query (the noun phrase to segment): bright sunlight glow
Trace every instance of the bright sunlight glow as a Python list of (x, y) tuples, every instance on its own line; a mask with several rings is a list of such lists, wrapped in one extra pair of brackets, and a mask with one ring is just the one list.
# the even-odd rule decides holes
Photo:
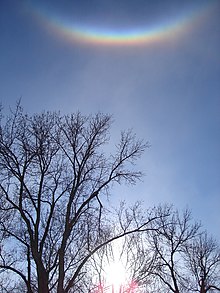
[(96, 288), (92, 293), (134, 293), (141, 292), (138, 287), (139, 287), (137, 283), (132, 279), (132, 269), (129, 263), (129, 259), (126, 254), (127, 252), (125, 243), (123, 239), (119, 239), (111, 244), (111, 248), (109, 251), (108, 255), (100, 255), (100, 259), (98, 254), (96, 257), (96, 263), (99, 260), (102, 267), (101, 274), (98, 282), (93, 282), (98, 285), (94, 288)]
[(114, 287), (114, 291), (116, 292), (120, 292), (120, 287), (121, 287), (126, 284), (126, 270), (121, 261), (114, 261), (106, 267), (105, 272), (106, 283)]

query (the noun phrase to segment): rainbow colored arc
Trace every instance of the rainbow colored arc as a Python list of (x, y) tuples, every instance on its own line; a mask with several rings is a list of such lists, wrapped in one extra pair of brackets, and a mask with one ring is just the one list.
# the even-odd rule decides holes
[(163, 23), (150, 28), (146, 27), (138, 28), (130, 28), (122, 30), (118, 29), (115, 30), (106, 28), (100, 28), (89, 25), (85, 25), (68, 22), (65, 20), (55, 16), (49, 14), (38, 8), (34, 8), (34, 12), (37, 16), (37, 17), (43, 21), (45, 25), (57, 33), (63, 35), (68, 39), (75, 42), (105, 45), (112, 46), (120, 45), (121, 46), (139, 45), (151, 43), (162, 40), (171, 38), (179, 35), (182, 31), (186, 31), (188, 27), (192, 26), (192, 23), (202, 17), (209, 9), (215, 1), (210, 1), (209, 4), (203, 5), (199, 8), (190, 11), (183, 16), (181, 16), (166, 23)]
[(183, 29), (184, 25), (184, 21), (173, 24), (167, 25), (165, 26), (157, 27), (150, 29), (129, 29), (121, 31), (107, 29), (103, 30), (93, 27), (88, 27), (86, 28), (78, 26), (72, 26), (64, 25), (61, 23), (52, 22), (52, 27), (57, 31), (65, 35), (68, 39), (72, 39), (76, 41), (96, 44), (109, 45), (131, 45), (142, 44), (155, 41), (175, 34)]

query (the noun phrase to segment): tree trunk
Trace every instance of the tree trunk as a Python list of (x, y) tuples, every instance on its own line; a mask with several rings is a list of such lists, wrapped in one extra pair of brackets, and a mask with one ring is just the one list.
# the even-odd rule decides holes
[(59, 275), (58, 284), (57, 293), (64, 293), (64, 251), (63, 247), (62, 247), (59, 252)]
[(200, 293), (206, 293), (205, 286), (205, 282), (203, 277), (201, 280), (201, 284)]
[(49, 293), (48, 279), (48, 275), (44, 267), (41, 264), (37, 266), (38, 282), (38, 293)]

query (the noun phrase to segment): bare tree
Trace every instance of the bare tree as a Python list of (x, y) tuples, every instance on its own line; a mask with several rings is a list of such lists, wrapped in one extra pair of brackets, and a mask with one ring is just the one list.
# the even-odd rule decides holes
[(194, 285), (192, 289), (197, 292), (204, 293), (211, 291), (220, 291), (220, 249), (218, 244), (216, 240), (208, 236), (206, 231), (200, 235), (190, 243), (186, 247), (186, 265), (189, 269), (189, 273), (190, 279), (192, 279), (191, 283)]
[(136, 139), (131, 131), (123, 132), (114, 154), (105, 155), (104, 147), (109, 140), (109, 131), (111, 124), (111, 116), (100, 114), (87, 117), (79, 113), (62, 116), (58, 113), (47, 112), (30, 116), (24, 113), (19, 104), (14, 112), (7, 117), (1, 116), (0, 139), (0, 233), (1, 240), (0, 253), (0, 272), (3, 277), (10, 276), (10, 286), (4, 288), (5, 292), (14, 292), (21, 290), (21, 285), (29, 293), (37, 292), (41, 293), (54, 292), (64, 293), (71, 292), (80, 292), (79, 285), (86, 273), (86, 267), (90, 259), (98, 250), (117, 238), (147, 229), (152, 219), (147, 218), (140, 221), (132, 221), (132, 225), (125, 225), (116, 231), (111, 231), (111, 216), (105, 206), (107, 194), (114, 183), (121, 183), (125, 182), (133, 184), (142, 177), (142, 173), (134, 169), (134, 164), (148, 145)]
[(163, 292), (173, 292), (175, 293), (186, 292), (187, 288), (187, 277), (185, 273), (185, 269), (182, 255), (186, 244), (194, 238), (197, 234), (200, 225), (196, 223), (192, 223), (191, 218), (191, 214), (189, 210), (185, 210), (182, 214), (177, 211), (173, 211), (169, 217), (163, 217), (157, 220), (159, 221), (158, 225), (160, 229), (152, 231), (151, 236), (149, 239), (149, 244), (152, 250), (156, 253), (154, 266), (151, 272), (152, 277), (157, 284), (161, 284), (162, 289), (163, 287)]

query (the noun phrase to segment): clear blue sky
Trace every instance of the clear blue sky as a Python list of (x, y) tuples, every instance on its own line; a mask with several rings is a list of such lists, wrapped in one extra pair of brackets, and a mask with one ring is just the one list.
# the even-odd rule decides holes
[(115, 141), (120, 129), (133, 128), (139, 137), (149, 141), (151, 145), (138, 165), (146, 174), (144, 181), (135, 187), (118, 189), (114, 191), (120, 197), (129, 200), (144, 200), (146, 207), (163, 202), (172, 203), (180, 209), (187, 206), (192, 210), (194, 218), (202, 221), (203, 225), (220, 240), (220, 54), (220, 2), (212, 0), (164, 1), (131, 0), (115, 1), (102, 0), (56, 1), (0, 0), (0, 100), (5, 109), (12, 105), (22, 96), (22, 103), (26, 111), (30, 113), (46, 110), (60, 110), (63, 114), (79, 110), (86, 114), (100, 111), (113, 114), (115, 122), (112, 131), (112, 136)]

